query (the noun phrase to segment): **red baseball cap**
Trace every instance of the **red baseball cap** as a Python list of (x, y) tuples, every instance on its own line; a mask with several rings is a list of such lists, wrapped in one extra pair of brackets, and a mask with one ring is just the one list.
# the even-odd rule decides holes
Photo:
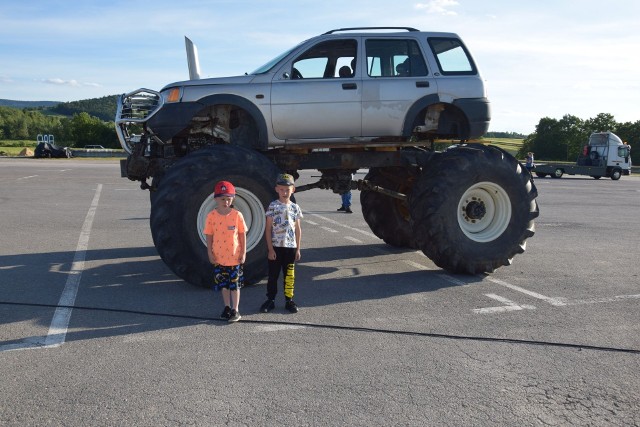
[(231, 182), (225, 181), (219, 181), (215, 186), (214, 193), (214, 197), (221, 197), (226, 196), (231, 197), (235, 197), (235, 188)]

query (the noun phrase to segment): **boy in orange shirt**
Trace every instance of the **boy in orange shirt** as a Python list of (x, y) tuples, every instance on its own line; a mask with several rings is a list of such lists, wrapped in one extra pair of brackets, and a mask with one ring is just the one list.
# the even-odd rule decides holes
[(240, 295), (240, 289), (243, 285), (243, 271), (242, 266), (246, 258), (246, 235), (247, 227), (242, 214), (231, 206), (235, 196), (235, 189), (232, 183), (225, 181), (220, 181), (215, 185), (214, 196), (217, 203), (215, 209), (208, 214), (203, 232), (206, 236), (209, 261), (214, 265), (214, 290), (221, 290), (225, 308), (221, 315), (221, 319), (226, 319), (230, 322), (237, 322), (241, 317), (238, 310)]

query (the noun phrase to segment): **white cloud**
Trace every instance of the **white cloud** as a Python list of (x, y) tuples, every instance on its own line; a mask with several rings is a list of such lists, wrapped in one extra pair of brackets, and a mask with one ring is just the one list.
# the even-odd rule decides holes
[(97, 83), (85, 82), (80, 82), (74, 79), (70, 80), (65, 80), (58, 78), (50, 78), (48, 79), (43, 79), (42, 82), (48, 84), (65, 86), (76, 87), (101, 87), (101, 85)]
[(0, 83), (11, 83), (14, 81), (7, 75), (0, 75)]
[(454, 7), (459, 5), (458, 1), (454, 0), (432, 0), (426, 3), (419, 3), (415, 5), (416, 9), (423, 10), (430, 14), (451, 15), (456, 15), (458, 13), (448, 8)]

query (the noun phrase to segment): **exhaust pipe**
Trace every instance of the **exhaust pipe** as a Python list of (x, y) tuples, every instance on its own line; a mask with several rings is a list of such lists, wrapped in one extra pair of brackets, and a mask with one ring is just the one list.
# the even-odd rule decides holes
[(189, 38), (185, 36), (185, 44), (186, 48), (188, 65), (189, 73), (189, 80), (196, 80), (200, 79), (200, 69), (197, 48)]

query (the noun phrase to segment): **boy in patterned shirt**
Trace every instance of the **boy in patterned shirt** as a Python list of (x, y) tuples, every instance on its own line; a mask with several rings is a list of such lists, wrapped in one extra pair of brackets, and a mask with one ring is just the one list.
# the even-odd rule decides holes
[(246, 233), (247, 227), (242, 214), (231, 206), (235, 196), (235, 189), (232, 183), (225, 181), (220, 181), (215, 185), (214, 194), (217, 206), (208, 214), (205, 224), (204, 233), (206, 237), (209, 261), (214, 265), (214, 290), (221, 290), (225, 308), (220, 318), (236, 323), (241, 317), (238, 310), (240, 295), (240, 289), (243, 285), (243, 271), (242, 266), (246, 258)]
[(261, 312), (269, 312), (275, 308), (275, 299), (277, 292), (277, 283), (281, 270), (283, 274), (285, 308), (292, 313), (298, 313), (298, 307), (293, 300), (295, 275), (295, 262), (300, 260), (301, 227), (300, 221), (303, 216), (300, 207), (290, 199), (295, 190), (293, 177), (288, 174), (280, 174), (277, 179), (275, 189), (278, 194), (278, 199), (272, 202), (266, 212), (266, 227), (265, 236), (268, 248), (268, 268), (267, 301), (261, 305)]

